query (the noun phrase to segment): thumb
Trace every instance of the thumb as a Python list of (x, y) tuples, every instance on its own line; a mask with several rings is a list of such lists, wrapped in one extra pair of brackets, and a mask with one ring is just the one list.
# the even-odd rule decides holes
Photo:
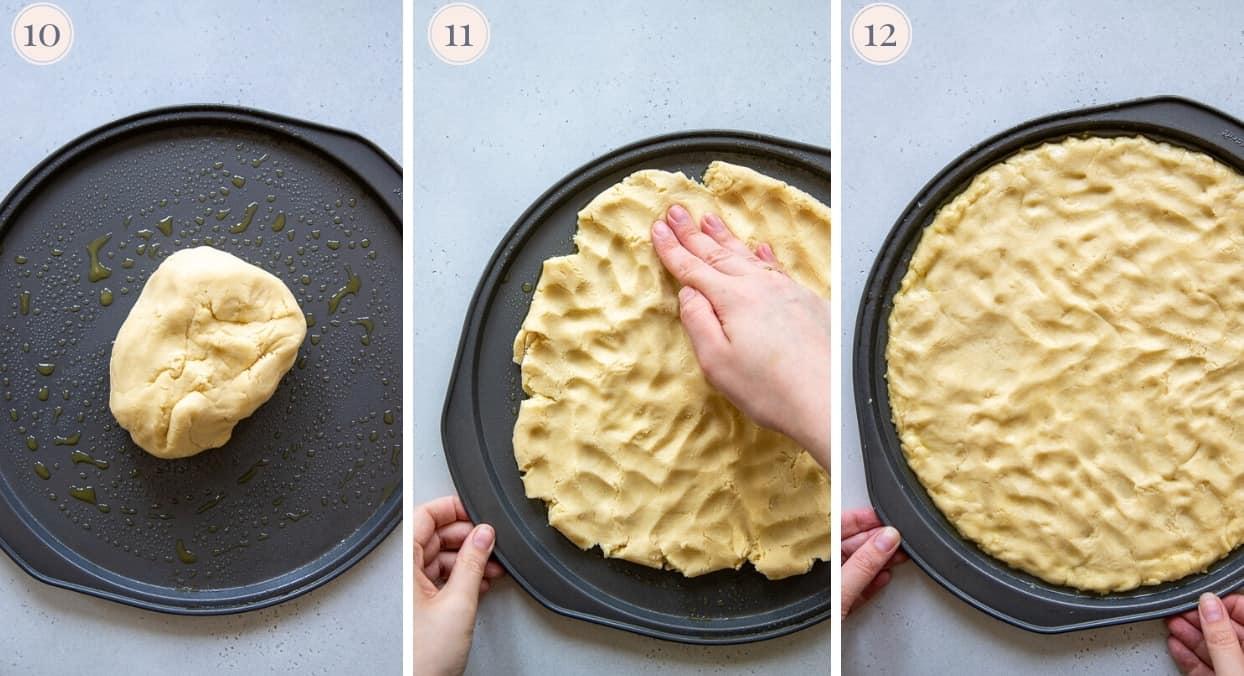
[(886, 526), (880, 529), (869, 538), (842, 566), (842, 616), (846, 616), (858, 601), (866, 588), (881, 571), (898, 548), (900, 540), (899, 532), (895, 528)]
[(482, 524), (474, 529), (458, 550), (449, 579), (442, 590), (468, 604), (469, 608), (473, 611), (477, 605), (480, 587), (485, 572), (485, 568), (495, 544), (495, 531), (490, 525)]
[(424, 575), (425, 559), (425, 553), (422, 544), (416, 542), (414, 545), (414, 568), (416, 579)]
[(680, 316), (694, 352), (702, 363), (714, 353), (719, 353), (727, 345), (728, 340), (722, 327), (721, 322), (708, 298), (694, 287), (684, 286), (679, 292)]
[(1199, 612), (1202, 632), (1211, 658), (1214, 673), (1220, 676), (1244, 676), (1244, 652), (1229, 616), (1221, 600), (1215, 595), (1207, 593), (1199, 598)]
[(424, 600), (434, 595), (437, 590), (435, 584), (427, 576), (425, 571), (426, 559), (425, 547), (417, 541), (414, 545), (414, 596), (416, 607)]

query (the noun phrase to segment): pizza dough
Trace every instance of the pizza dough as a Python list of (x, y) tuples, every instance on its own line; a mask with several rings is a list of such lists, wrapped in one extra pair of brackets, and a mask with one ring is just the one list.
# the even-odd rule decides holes
[(209, 247), (180, 250), (167, 258), (151, 276), (117, 336), (112, 350), (110, 407), (119, 424), (130, 432), (135, 442), (153, 456), (169, 459), (186, 457), (226, 444), (236, 423), (249, 416), (272, 396), (284, 374), (291, 368), (306, 332), (306, 321), (292, 293), (279, 278), (232, 255)]
[(743, 167), (715, 161), (706, 172), (703, 186), (680, 174), (651, 170), (637, 172), (599, 195), (579, 213), (576, 255), (547, 259), (513, 352), (528, 399), (523, 400), (512, 439), (528, 497), (546, 501), (550, 524), (584, 550), (598, 544), (605, 555), (694, 576), (751, 563), (772, 580), (808, 572), (815, 559), (829, 559), (829, 477), (811, 457), (786, 436), (757, 427), (706, 382), (679, 321), (676, 281), (665, 272), (649, 240), (652, 223), (673, 203), (683, 204), (697, 220), (706, 212), (716, 212), (749, 247), (768, 241), (793, 278), (829, 297), (829, 209), (797, 189)]
[(887, 352), (890, 404), (908, 463), (945, 516), (989, 554), (1049, 582), (1104, 593), (1155, 584), (1200, 572), (1244, 541), (1244, 319), (1244, 177), (1206, 155), (1139, 137), (1072, 139), (1024, 151), (978, 175), (967, 189), (939, 212), (924, 234), (894, 301)]

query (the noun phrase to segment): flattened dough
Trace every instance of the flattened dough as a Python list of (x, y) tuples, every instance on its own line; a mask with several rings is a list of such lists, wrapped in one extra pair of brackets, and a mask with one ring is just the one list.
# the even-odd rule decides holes
[(887, 352), (890, 399), (907, 461), (943, 513), (961, 532), (995, 557), (1047, 581), (1103, 593), (1173, 580), (1204, 570), (1244, 540), (1244, 334), (1244, 178), (1207, 155), (1137, 137), (1072, 139), (1023, 152), (981, 173), (927, 228), (894, 301)]
[(186, 457), (226, 444), (236, 423), (249, 416), (272, 396), (285, 373), (291, 368), (306, 332), (306, 321), (292, 293), (279, 278), (232, 255), (208, 246), (179, 251), (168, 257), (151, 276), (116, 337), (110, 361), (110, 407), (117, 420), (139, 446), (154, 456), (169, 459)]
[(767, 240), (793, 278), (829, 297), (829, 209), (799, 190), (743, 167), (715, 161), (706, 172), (703, 186), (682, 174), (641, 170), (599, 195), (579, 213), (576, 255), (547, 259), (513, 352), (529, 399), (523, 400), (514, 433), (515, 454), (529, 496), (547, 502), (550, 524), (583, 549), (599, 544), (605, 555), (694, 576), (751, 563), (772, 580), (807, 572), (815, 560), (829, 557), (829, 491), (827, 474), (789, 438), (753, 425), (705, 380), (678, 319), (677, 282), (665, 272), (650, 243), (650, 226), (673, 202), (685, 205), (696, 219), (708, 211), (716, 212), (750, 247)]

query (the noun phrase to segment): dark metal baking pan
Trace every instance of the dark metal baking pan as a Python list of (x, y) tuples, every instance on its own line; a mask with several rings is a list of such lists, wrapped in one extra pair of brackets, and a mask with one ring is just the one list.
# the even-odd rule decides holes
[(1016, 626), (1036, 632), (1056, 633), (1157, 618), (1193, 608), (1201, 592), (1227, 593), (1244, 582), (1244, 550), (1239, 549), (1213, 565), (1206, 573), (1121, 593), (1095, 594), (1050, 584), (996, 560), (959, 535), (934, 504), (907, 465), (892, 420), (886, 380), (885, 352), (892, 301), (924, 229), (942, 206), (962, 191), (978, 173), (1023, 149), (1069, 137), (1139, 135), (1210, 154), (1244, 174), (1244, 122), (1199, 103), (1175, 97), (1157, 97), (1056, 114), (1025, 123), (974, 146), (941, 171), (916, 195), (890, 232), (870, 273), (858, 313), (853, 364), (855, 394), (864, 462), (871, 501), (884, 522), (898, 527), (904, 536), (904, 547), (915, 562), (941, 585), (976, 608)]
[(578, 211), (598, 194), (640, 168), (679, 171), (698, 180), (713, 159), (742, 164), (787, 182), (828, 203), (830, 190), (829, 155), (827, 150), (753, 134), (723, 131), (704, 131), (661, 136), (621, 148), (575, 170), (537, 199), (504, 237), (485, 270), (467, 316), (445, 404), (442, 429), (444, 447), (452, 476), (471, 518), (497, 527), (497, 556), (516, 580), (544, 606), (564, 615), (667, 640), (703, 644), (724, 644), (763, 640), (796, 631), (826, 619), (830, 613), (830, 564), (820, 561), (807, 575), (769, 582), (749, 565), (738, 571), (723, 571), (695, 578), (604, 557), (596, 550), (583, 552), (548, 524), (544, 503), (526, 498), (513, 451), (512, 434), (522, 393), (518, 366), (512, 362), (512, 344), (526, 313), (545, 258), (573, 253)]
[[(334, 578), (376, 546), (400, 521), (401, 301), (401, 171), (381, 150), (353, 134), (252, 110), (210, 105), (153, 110), (106, 125), (67, 144), (29, 173), (0, 206), (0, 528), (0, 545), (26, 572), (47, 583), (147, 609), (183, 614), (221, 614), (265, 607), (299, 595)], [(139, 449), (113, 419), (108, 407), (108, 365), (112, 341), (151, 272), (173, 250), (210, 243), (281, 276), (314, 321), (297, 361), (271, 400), (238, 426), (228, 445), (183, 460), (158, 460)], [(88, 246), (94, 241), (108, 276), (94, 282)], [(348, 285), (351, 272), (362, 285), (329, 312), (330, 299)], [(38, 370), (43, 363), (55, 365), (49, 376)]]

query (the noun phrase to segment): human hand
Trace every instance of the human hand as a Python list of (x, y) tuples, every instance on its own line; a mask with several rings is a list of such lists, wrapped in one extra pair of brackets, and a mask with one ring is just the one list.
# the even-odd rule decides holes
[(1244, 638), (1244, 596), (1233, 594), (1221, 599), (1211, 593), (1201, 594), (1198, 608), (1166, 619), (1166, 624), (1170, 635), (1167, 641), (1168, 651), (1182, 674), (1187, 676), (1244, 676), (1244, 652), (1241, 648), (1241, 642)]
[(846, 510), (842, 516), (842, 619), (846, 618), (849, 613), (872, 597), (889, 582), (892, 576), (889, 569), (908, 560), (907, 555), (898, 550), (900, 539), (899, 532), (892, 527), (884, 526), (872, 508)]
[(701, 367), (708, 381), (757, 424), (784, 433), (799, 443), (828, 470), (830, 438), (830, 304), (786, 275), (769, 244), (761, 244), (754, 252), (734, 236), (718, 216), (706, 213), (698, 226), (684, 207), (676, 204), (668, 209), (665, 220), (655, 221), (652, 230), (653, 245), (665, 268), (684, 286), (679, 293), (681, 319)]
[(414, 639), (415, 673), (419, 676), (449, 676), (462, 674), (466, 666), (473, 633), (479, 596), (489, 589), (490, 581), (500, 577), (505, 573), (499, 564), (489, 558), (494, 546), (495, 532), (490, 525), (472, 525), (459, 497), (447, 496), (416, 507), (414, 521), (414, 556), (415, 582), (414, 605)]

